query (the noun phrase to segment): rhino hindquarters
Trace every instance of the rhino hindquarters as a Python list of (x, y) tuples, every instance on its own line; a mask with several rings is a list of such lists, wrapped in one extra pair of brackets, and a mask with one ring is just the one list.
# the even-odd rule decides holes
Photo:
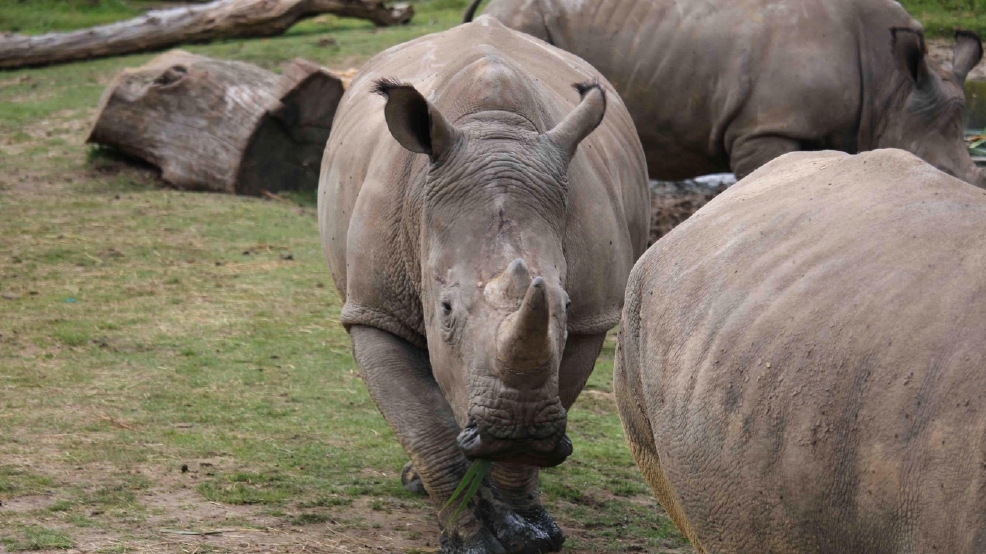
[(664, 471), (656, 445), (656, 439), (650, 419), (644, 407), (648, 404), (641, 379), (640, 350), (640, 309), (641, 303), (639, 281), (640, 271), (636, 270), (631, 275), (627, 290), (623, 316), (618, 336), (614, 366), (614, 392), (627, 444), (635, 461), (652, 491), (677, 528), (692, 544), (698, 554), (705, 554), (705, 550), (698, 539)]

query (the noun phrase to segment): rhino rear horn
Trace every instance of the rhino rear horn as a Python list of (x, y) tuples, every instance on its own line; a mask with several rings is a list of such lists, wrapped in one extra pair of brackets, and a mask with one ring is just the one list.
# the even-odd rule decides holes
[(983, 47), (981, 38), (977, 33), (965, 30), (955, 30), (955, 44), (953, 54), (953, 73), (960, 84), (964, 83), (966, 77), (971, 69), (975, 67), (983, 57)]
[(580, 93), (581, 102), (574, 110), (552, 129), (544, 135), (559, 146), (568, 154), (569, 158), (575, 154), (578, 144), (585, 138), (601, 123), (606, 111), (606, 97), (604, 89), (597, 82), (579, 83), (572, 86)]
[(413, 152), (427, 154), (435, 161), (449, 150), (459, 134), (458, 130), (448, 122), (438, 109), (429, 102), (411, 85), (388, 79), (377, 80), (372, 91), (385, 97), (387, 101), (384, 111), (386, 123), (393, 137), (406, 149)]
[(496, 353), (498, 361), (514, 373), (528, 373), (539, 372), (551, 357), (549, 330), (550, 324), (550, 311), (545, 283), (542, 277), (536, 277), (528, 288), (520, 308), (509, 316), (501, 323), (496, 336)]

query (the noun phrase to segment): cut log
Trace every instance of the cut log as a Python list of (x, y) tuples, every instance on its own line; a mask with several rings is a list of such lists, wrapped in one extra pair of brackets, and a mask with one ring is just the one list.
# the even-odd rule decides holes
[(275, 36), (284, 33), (295, 21), (325, 13), (368, 19), (380, 27), (408, 22), (413, 14), (412, 6), (404, 4), (387, 7), (384, 0), (218, 0), (207, 4), (151, 11), (144, 15), (130, 20), (69, 32), (30, 36), (9, 33), (0, 35), (0, 69), (45, 65), (70, 61), (162, 49), (181, 44), (205, 42), (222, 39)]
[(160, 55), (140, 68), (123, 70), (103, 93), (96, 120), (86, 141), (106, 145), (160, 167), (163, 180), (178, 188), (256, 195), (263, 191), (314, 190), (317, 186), (321, 159), (338, 102), (344, 91), (343, 81), (325, 69), (299, 58), (289, 63), (281, 76), (244, 62), (220, 61), (176, 50)]

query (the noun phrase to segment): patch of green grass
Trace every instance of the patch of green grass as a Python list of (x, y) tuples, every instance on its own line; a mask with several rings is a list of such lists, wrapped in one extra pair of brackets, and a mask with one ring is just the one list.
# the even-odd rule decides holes
[(54, 512), (64, 512), (72, 510), (75, 504), (73, 502), (66, 500), (58, 500), (48, 508), (49, 511)]
[(327, 522), (332, 520), (332, 517), (327, 514), (317, 513), (302, 513), (291, 518), (291, 524), (300, 526)]
[(352, 499), (343, 497), (334, 496), (332, 497), (325, 496), (318, 498), (298, 503), (298, 507), (303, 509), (308, 508), (342, 506), (348, 506), (352, 505)]
[(8, 497), (32, 495), (40, 493), (54, 485), (54, 480), (49, 477), (36, 474), (22, 468), (10, 465), (0, 465), (0, 494)]
[(132, 0), (0, 0), (0, 30), (30, 34), (37, 34), (54, 31), (63, 31), (109, 23), (139, 15), (150, 7), (146, 1)]
[(233, 473), (222, 478), (211, 480), (199, 486), (199, 490), (206, 499), (236, 505), (280, 505), (291, 498), (295, 498), (300, 495), (303, 489), (298, 480), (278, 473), (264, 475), (248, 473)]
[(0, 537), (0, 543), (4, 544), (9, 551), (30, 551), (60, 549), (72, 549), (73, 543), (65, 533), (37, 525), (21, 526), (16, 535)]
[(954, 29), (960, 28), (977, 32), (982, 36), (986, 36), (986, 0), (899, 0), (910, 15), (921, 22), (929, 36), (940, 36), (948, 38), (953, 37)]
[(71, 326), (59, 326), (52, 330), (52, 337), (66, 346), (76, 347), (86, 345), (90, 339), (89, 333), (83, 329)]

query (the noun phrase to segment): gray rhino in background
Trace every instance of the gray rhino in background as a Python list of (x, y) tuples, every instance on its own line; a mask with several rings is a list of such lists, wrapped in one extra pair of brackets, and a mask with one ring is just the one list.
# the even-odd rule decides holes
[[(731, 170), (741, 178), (780, 154), (794, 151), (830, 149), (853, 153), (880, 148), (900, 148), (912, 152), (943, 171), (981, 187), (986, 187), (986, 172), (975, 167), (963, 142), (964, 78), (983, 56), (982, 40), (973, 32), (957, 31), (952, 72), (944, 70), (927, 56), (922, 27), (894, 0), (702, 0), (492, 0), (484, 12), (508, 25), (582, 57), (606, 76), (621, 94), (641, 135), (651, 179), (676, 180)], [(464, 19), (470, 18), (481, 0), (474, 0)]]
[(980, 554), (986, 551), (986, 250), (986, 192), (940, 172), (910, 153), (890, 148), (852, 156), (836, 152), (794, 153), (775, 159), (710, 202), (648, 250), (631, 272), (616, 354), (614, 390), (631, 451), (662, 506), (700, 554), (752, 553), (789, 554)]
[(648, 243), (649, 196), (644, 155), (631, 119), (612, 86), (586, 62), (484, 16), (472, 23), (393, 47), (372, 58), (354, 79), (339, 104), (321, 167), (318, 208), (322, 246), (344, 304), (341, 318), (351, 337), (354, 355), (371, 396), (398, 437), (434, 504), (443, 506), (473, 459), (492, 460), (492, 473), (453, 528), (448, 528), (454, 508), (439, 513), (443, 552), (514, 554), (556, 551), (562, 546), (563, 534), (539, 503), (538, 468), (560, 464), (573, 450), (566, 432), (567, 413), (590, 375), (608, 329), (618, 324), (628, 272)]

